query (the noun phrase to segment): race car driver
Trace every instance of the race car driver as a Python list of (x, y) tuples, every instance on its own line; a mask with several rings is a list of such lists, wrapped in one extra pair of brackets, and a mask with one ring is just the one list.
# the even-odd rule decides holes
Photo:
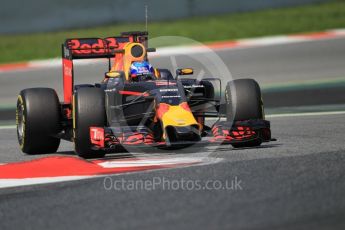
[(142, 61), (144, 62), (133, 62), (130, 68), (130, 77), (132, 81), (136, 82), (143, 81), (154, 80), (155, 78), (154, 73), (154, 69), (151, 64), (150, 64), (146, 61)]

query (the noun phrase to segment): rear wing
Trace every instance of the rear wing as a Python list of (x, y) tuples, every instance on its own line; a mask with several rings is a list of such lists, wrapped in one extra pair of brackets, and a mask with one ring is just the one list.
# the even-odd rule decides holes
[(77, 59), (103, 58), (113, 58), (116, 52), (121, 52), (123, 45), (129, 42), (137, 42), (143, 44), (147, 49), (148, 32), (126, 32), (121, 34), (121, 36), (102, 38), (77, 38), (67, 39), (63, 45), (62, 43), (62, 57), (70, 60)]
[(147, 49), (148, 32), (143, 32), (135, 31), (133, 32), (124, 32), (119, 36), (103, 38), (73, 38), (67, 39), (62, 46), (62, 64), (64, 96), (64, 104), (71, 104), (72, 100), (73, 89), (74, 83), (73, 59), (87, 59), (104, 58), (108, 58), (110, 64), (110, 58), (114, 58), (116, 53), (123, 52), (123, 48), (127, 43), (132, 42), (141, 43)]

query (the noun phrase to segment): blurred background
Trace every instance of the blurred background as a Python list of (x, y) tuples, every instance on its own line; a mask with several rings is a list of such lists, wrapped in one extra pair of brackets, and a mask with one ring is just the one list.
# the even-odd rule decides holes
[(122, 31), (139, 30), (145, 30), (145, 6), (148, 6), (148, 13), (149, 29), (151, 37), (167, 35), (184, 36), (202, 42), (243, 38), (321, 30), (342, 27), (345, 23), (345, 4), (344, 0), (244, 0), (240, 1), (234, 0), (177, 0), (171, 1), (149, 0), (142, 1), (138, 0), (76, 0), (72, 1), (64, 0), (31, 0), (27, 1), (13, 0), (4, 2), (0, 9), (0, 63), (37, 59), (41, 59), (60, 56), (60, 44), (68, 37), (86, 37), (91, 36), (98, 37), (111, 36)]
[(221, 14), (244, 12), (255, 11), (264, 9), (296, 6), (306, 4), (322, 2), (326, 2), (328, 0), (262, 0), (258, 1), (250, 0), (244, 0), (240, 1), (234, 0), (177, 0), (171, 1), (149, 0), (100, 0), (96, 1), (92, 0), (76, 0), (72, 1), (66, 0), (34, 0), (26, 1), (14, 0), (5, 2), (0, 9), (0, 20), (5, 23), (0, 24), (0, 33), (4, 34), (9, 33), (23, 33), (52, 31), (75, 28), (80, 28), (115, 23), (144, 22), (145, 5), (150, 6), (150, 20), (154, 21), (173, 20), (201, 16), (207, 16)]

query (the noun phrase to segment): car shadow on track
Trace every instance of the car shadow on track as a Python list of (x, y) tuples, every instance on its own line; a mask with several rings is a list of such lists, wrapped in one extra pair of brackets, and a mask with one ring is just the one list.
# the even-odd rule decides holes
[(235, 148), (230, 149), (236, 151), (251, 149), (258, 149), (273, 148), (282, 146), (282, 144), (265, 144), (267, 145), (263, 145), (255, 147), (247, 147)]
[(225, 152), (238, 151), (252, 149), (259, 149), (274, 148), (279, 147), (283, 144), (266, 144), (261, 146), (253, 147), (234, 148), (228, 145), (226, 146), (219, 146), (215, 148), (210, 148), (206, 146), (201, 147), (197, 146), (193, 147), (193, 146), (183, 149), (173, 150), (169, 150), (156, 148), (152, 148), (140, 149), (140, 151), (131, 151), (119, 153), (110, 153), (104, 157), (107, 159), (114, 159), (129, 158), (148, 157), (173, 156), (179, 155), (180, 156), (194, 154), (210, 154), (216, 152)]
[[(125, 151), (121, 152), (112, 153), (108, 153), (104, 158), (99, 158), (102, 159), (118, 159), (131, 158), (135, 157), (134, 155)], [(55, 153), (54, 154), (66, 156), (71, 156), (78, 157), (78, 155), (73, 151), (59, 151)], [(96, 159), (95, 157), (93, 160)]]
[[(176, 156), (176, 155), (180, 156), (194, 154), (198, 153), (203, 154), (211, 154), (215, 152), (219, 153), (222, 152), (240, 151), (254, 149), (259, 149), (274, 148), (279, 147), (283, 144), (275, 143), (277, 144), (265, 144), (260, 146), (254, 147), (233, 148), (232, 146), (226, 145), (221, 145), (214, 148), (210, 148), (206, 146), (192, 146), (184, 149), (172, 150), (163, 149), (151, 147), (152, 148), (124, 150), (113, 152), (108, 152), (102, 160), (112, 160), (121, 159), (134, 158), (153, 157)], [(60, 151), (55, 154), (69, 156), (73, 156), (77, 157), (74, 151)]]
[(65, 155), (73, 155), (71, 156), (75, 155), (75, 152), (74, 151), (59, 151), (54, 154)]

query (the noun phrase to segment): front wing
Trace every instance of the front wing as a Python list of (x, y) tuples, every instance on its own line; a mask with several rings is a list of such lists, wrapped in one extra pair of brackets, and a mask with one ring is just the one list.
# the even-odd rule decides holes
[(165, 148), (175, 148), (193, 145), (198, 145), (202, 146), (211, 145), (216, 145), (237, 144), (258, 141), (259, 143), (272, 141), (271, 137), (270, 122), (265, 120), (248, 120), (244, 121), (237, 121), (232, 124), (226, 121), (216, 122), (202, 137), (200, 141), (179, 141), (175, 142), (161, 141), (156, 141), (152, 132), (147, 127), (90, 127), (90, 140), (93, 146), (93, 149), (113, 150), (121, 147), (139, 147), (146, 148), (150, 147)]

